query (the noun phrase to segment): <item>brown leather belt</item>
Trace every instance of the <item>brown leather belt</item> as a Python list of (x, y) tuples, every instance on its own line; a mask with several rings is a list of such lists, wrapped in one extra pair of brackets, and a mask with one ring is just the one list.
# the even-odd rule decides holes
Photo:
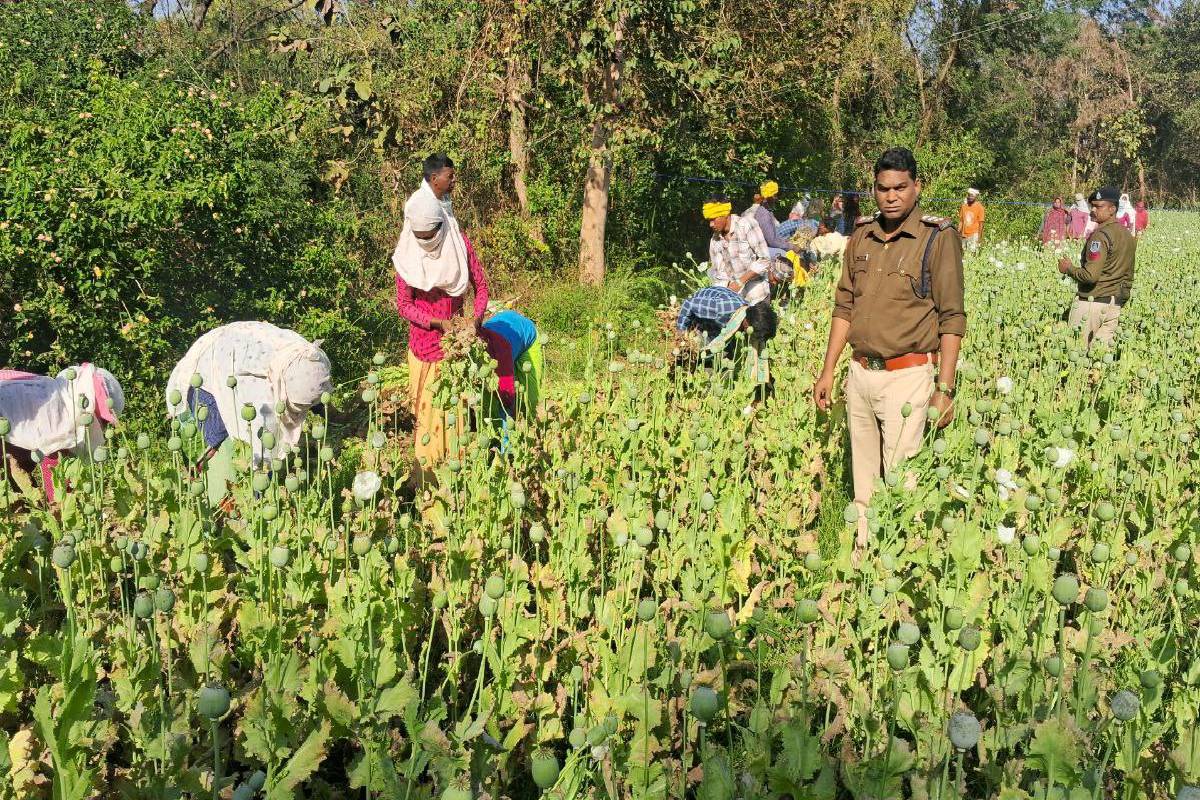
[(911, 353), (888, 359), (879, 357), (856, 354), (852, 355), (852, 359), (866, 369), (876, 371), (882, 370), (894, 371), (932, 363), (936, 365), (938, 361), (938, 353)]

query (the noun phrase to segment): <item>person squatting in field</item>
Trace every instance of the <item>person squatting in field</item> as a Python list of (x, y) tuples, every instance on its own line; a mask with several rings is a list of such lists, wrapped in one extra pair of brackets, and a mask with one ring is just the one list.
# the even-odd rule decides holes
[(164, 392), (169, 415), (173, 418), (189, 417), (195, 420), (206, 449), (195, 464), (200, 469), (220, 456), (210, 482), (210, 497), (215, 500), (226, 492), (225, 481), (231, 474), (232, 441), (241, 441), (249, 447), (256, 464), (283, 457), (296, 448), (306, 416), (332, 389), (330, 361), (317, 342), (310, 342), (296, 332), (258, 321), (238, 321), (213, 329), (196, 340), (173, 369)]
[(54, 378), (13, 370), (0, 370), (0, 436), (6, 443), (7, 455), (25, 470), (39, 469), (43, 489), (49, 501), (56, 499), (51, 472), (63, 456), (90, 457), (105, 443), (104, 428), (118, 421), (124, 409), (125, 400), (121, 385), (111, 373), (87, 363), (65, 369)]
[(847, 343), (853, 348), (845, 387), (855, 503), (859, 509), (857, 545), (865, 546), (869, 529), (863, 513), (881, 477), (920, 449), (927, 417), (942, 428), (952, 420), (954, 390), (959, 349), (966, 327), (961, 240), (948, 219), (921, 215), (918, 206), (922, 187), (915, 158), (907, 148), (889, 148), (874, 166), (874, 194), (879, 213), (858, 219), (845, 251), (824, 363), (813, 389), (815, 405), (824, 412), (832, 405), (835, 368)]
[(727, 287), (704, 287), (682, 301), (675, 328), (682, 333), (697, 332), (705, 339), (702, 351), (705, 361), (723, 355), (731, 359), (738, 357), (735, 334), (746, 331), (748, 335), (745, 365), (748, 374), (758, 387), (769, 385), (770, 379), (767, 352), (769, 342), (776, 336), (779, 317), (768, 300), (750, 306), (742, 296)]

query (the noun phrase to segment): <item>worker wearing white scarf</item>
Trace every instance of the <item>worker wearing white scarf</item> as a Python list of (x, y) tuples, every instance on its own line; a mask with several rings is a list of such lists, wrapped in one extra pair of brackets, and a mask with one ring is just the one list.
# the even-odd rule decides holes
[(1090, 214), (1090, 207), (1083, 194), (1076, 193), (1075, 198), (1075, 208), (1080, 211), (1086, 214)]
[[(26, 375), (0, 380), (0, 415), (9, 421), (11, 429), (6, 439), (9, 444), (30, 451), (50, 455), (61, 452), (69, 452), (83, 457), (104, 443), (103, 425), (117, 422), (124, 408), (123, 390), (115, 377), (106, 370), (85, 363), (60, 372), (57, 377)], [(85, 425), (85, 413), (91, 416), (90, 424)]]
[[(423, 181), (420, 188), (409, 197), (405, 205), (403, 228), (391, 260), (396, 271), (410, 287), (423, 291), (441, 290), (452, 297), (463, 296), (469, 284), (468, 260), (465, 241), (449, 203), (439, 200), (427, 181)], [(436, 232), (432, 238), (420, 239), (414, 233)]]
[(1127, 193), (1120, 194), (1119, 204), (1117, 212), (1117, 220), (1123, 225), (1131, 230), (1134, 228), (1136, 217), (1136, 212)]
[[(295, 332), (263, 322), (243, 321), (228, 324), (205, 334), (196, 341), (171, 373), (166, 390), (169, 413), (177, 417), (188, 411), (186, 399), (193, 375), (201, 375), (201, 388), (213, 396), (223, 423), (230, 436), (250, 445), (256, 463), (268, 458), (281, 458), (293, 450), (299, 441), (302, 424), (310, 408), (318, 402), (322, 394), (332, 390), (330, 361), (317, 342), (311, 343)], [(263, 430), (271, 431), (276, 440), (273, 448), (264, 450), (261, 439)], [(256, 410), (255, 418), (248, 423), (241, 418), (241, 408), (248, 404)], [(172, 391), (178, 392), (182, 401), (171, 406)], [(236, 379), (236, 386), (228, 386), (230, 376)]]

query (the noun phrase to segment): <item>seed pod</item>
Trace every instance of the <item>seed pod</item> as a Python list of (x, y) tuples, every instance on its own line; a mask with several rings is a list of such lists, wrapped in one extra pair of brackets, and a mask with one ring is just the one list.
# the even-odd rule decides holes
[(711, 511), (715, 505), (715, 498), (710, 492), (706, 492), (701, 496), (700, 503), (701, 509), (706, 512)]
[(535, 784), (542, 790), (550, 789), (557, 781), (560, 773), (560, 766), (557, 759), (550, 751), (539, 749), (534, 751), (531, 757), (531, 774)]
[(977, 627), (970, 625), (966, 625), (959, 631), (958, 642), (959, 646), (969, 652), (976, 650), (980, 646), (981, 636), (980, 632)]
[(1185, 543), (1181, 543), (1174, 548), (1173, 553), (1173, 558), (1180, 563), (1184, 563), (1188, 561), (1191, 555), (1191, 549), (1189, 545)]
[(1058, 561), (1061, 555), (1061, 550), (1056, 547), (1050, 547), (1047, 551), (1047, 557), (1052, 561)]
[(904, 644), (908, 646), (916, 645), (920, 639), (920, 631), (918, 626), (910, 622), (903, 622), (898, 626), (897, 633), (897, 638)]
[(76, 553), (73, 546), (66, 544), (60, 544), (53, 549), (52, 554), (52, 561), (55, 566), (61, 569), (68, 569), (74, 562), (76, 558)]
[(909, 663), (909, 646), (899, 642), (893, 642), (888, 647), (886, 651), (886, 658), (890, 667), (895, 671), (899, 672), (906, 668)]
[(644, 598), (639, 603), (637, 607), (637, 616), (643, 622), (649, 622), (655, 618), (658, 609), (658, 605), (652, 598)]
[(1100, 502), (1096, 508), (1096, 515), (1098, 519), (1105, 522), (1112, 521), (1116, 515), (1115, 509), (1110, 502)]
[(207, 572), (209, 567), (209, 558), (207, 554), (203, 553), (195, 553), (191, 556), (190, 565), (193, 571), (203, 574)]
[(1061, 659), (1056, 655), (1047, 657), (1043, 661), (1043, 667), (1047, 673), (1053, 677), (1058, 677), (1062, 675), (1063, 664)]
[(586, 744), (587, 731), (581, 727), (574, 727), (571, 731), (568, 737), (568, 741), (571, 747), (575, 749), (582, 749)]
[(822, 561), (820, 553), (816, 551), (807, 552), (804, 561), (805, 568), (811, 571), (816, 571), (822, 567)]
[(240, 416), (243, 421), (250, 422), (254, 420), (257, 416), (257, 411), (253, 405), (244, 403), (240, 411)]
[(499, 575), (492, 575), (487, 580), (485, 584), (485, 592), (488, 597), (494, 600), (498, 600), (503, 597), (505, 590), (505, 586), (503, 578)]
[(202, 688), (196, 697), (196, 709), (202, 717), (206, 717), (211, 720), (217, 720), (224, 716), (229, 710), (229, 690), (219, 684), (212, 683)]
[(896, 594), (902, 587), (902, 582), (899, 577), (892, 575), (885, 580), (884, 587), (889, 594)]
[(287, 547), (277, 545), (271, 548), (269, 555), (270, 564), (278, 569), (283, 569), (289, 564), (291, 556), (290, 551)]
[(372, 362), (375, 366), (383, 366), (386, 362), (386, 355), (382, 352), (377, 352), (373, 355)]
[(1078, 597), (1079, 589), (1079, 585), (1078, 580), (1075, 575), (1069, 573), (1058, 576), (1053, 583), (1052, 596), (1060, 605), (1065, 606), (1069, 605), (1075, 602)]
[(1041, 545), (1040, 538), (1036, 535), (1032, 534), (1025, 537), (1022, 541), (1022, 548), (1027, 556), (1034, 556), (1040, 551)]
[(960, 751), (968, 750), (976, 746), (980, 738), (981, 732), (981, 726), (978, 720), (972, 713), (965, 711), (959, 711), (952, 715), (948, 727), (948, 734), (953, 746)]
[(203, 383), (203, 378), (201, 374), (197, 373), (193, 373), (190, 378), (189, 383), (192, 388), (198, 388), (202, 387)]
[(134, 616), (140, 619), (147, 619), (154, 613), (154, 602), (152, 597), (146, 592), (139, 592), (134, 600), (133, 609)]
[(8, 436), (11, 431), (11, 422), (5, 417), (0, 417), (0, 437)]
[(530, 540), (535, 543), (541, 543), (545, 538), (545, 528), (539, 523), (535, 523), (530, 527), (529, 536)]
[(1162, 684), (1162, 677), (1159, 672), (1153, 669), (1148, 669), (1141, 672), (1139, 676), (1140, 684), (1146, 689), (1151, 690), (1156, 688)]
[(180, 436), (174, 435), (169, 438), (167, 444), (167, 449), (172, 452), (177, 452), (181, 450), (183, 442)]
[(730, 633), (732, 629), (732, 625), (728, 615), (724, 610), (710, 612), (706, 616), (704, 626), (705, 632), (713, 639), (719, 641), (725, 639)]
[(479, 607), (481, 614), (485, 617), (490, 617), (494, 616), (498, 608), (498, 600), (486, 594), (480, 598)]
[(231, 375), (226, 378), (226, 386), (231, 389), (236, 387), (238, 384), (238, 380), (236, 376)]
[(1124, 722), (1132, 720), (1138, 715), (1140, 708), (1140, 700), (1136, 694), (1127, 690), (1120, 690), (1110, 698), (1110, 704), (1114, 717), (1118, 720)]
[(712, 720), (719, 711), (721, 703), (719, 695), (709, 686), (698, 686), (693, 691), (690, 703), (690, 710), (699, 720), (706, 723)]
[(112, 556), (109, 565), (111, 571), (116, 574), (122, 573), (124, 569), (124, 564), (122, 560), (119, 556)]
[(273, 521), (279, 516), (279, 509), (278, 505), (272, 502), (268, 502), (263, 505), (260, 512), (263, 519), (267, 521)]
[(274, 449), (276, 444), (276, 440), (275, 436), (272, 432), (264, 430), (261, 435), (260, 440), (265, 451), (270, 451)]
[(143, 451), (149, 449), (151, 442), (150, 437), (146, 434), (139, 434), (136, 441), (136, 446), (138, 450)]
[(1104, 589), (1093, 587), (1086, 590), (1084, 604), (1092, 613), (1101, 613), (1107, 606), (1109, 601), (1107, 593)]
[(170, 389), (167, 396), (168, 402), (170, 406), (177, 406), (182, 400), (182, 394), (176, 389)]
[(468, 779), (464, 777), (459, 777), (450, 783), (443, 791), (441, 796), (441, 800), (473, 800), (473, 794)]
[(962, 627), (964, 620), (964, 615), (961, 609), (957, 608), (950, 608), (946, 610), (945, 623), (946, 630), (957, 630)]
[(170, 588), (164, 587), (156, 591), (154, 597), (154, 604), (157, 611), (164, 614), (169, 614), (173, 609), (176, 600), (174, 592)]
[(160, 583), (158, 576), (151, 574), (144, 577), (139, 581), (141, 588), (151, 591), (155, 590), (159, 587)]
[(284, 486), (290, 492), (295, 492), (299, 490), (300, 482), (298, 477), (294, 475), (288, 475), (285, 479)]
[(354, 537), (352, 543), (352, 549), (355, 554), (361, 557), (366, 555), (370, 552), (372, 545), (372, 540), (370, 536), (361, 534)]

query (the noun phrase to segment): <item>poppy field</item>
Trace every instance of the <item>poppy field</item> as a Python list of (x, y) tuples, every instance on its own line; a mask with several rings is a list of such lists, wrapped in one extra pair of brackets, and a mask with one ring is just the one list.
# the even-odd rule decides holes
[[(535, 798), (985, 798), (1200, 798), (1200, 601), (1196, 395), (1200, 372), (1193, 270), (1200, 248), (1185, 216), (1164, 216), (1139, 243), (1134, 299), (1124, 310), (1116, 352), (1083, 351), (1061, 318), (1073, 292), (1053, 267), (1055, 255), (1027, 244), (989, 243), (966, 262), (968, 322), (953, 425), (929, 435), (920, 455), (882, 479), (868, 514), (872, 543), (856, 553), (853, 507), (847, 508), (844, 408), (818, 415), (809, 395), (824, 350), (836, 265), (826, 266), (786, 309), (771, 354), (774, 394), (758, 403), (737, 365), (678, 369), (667, 335), (645, 352), (624, 346), (629, 319), (594, 320), (578, 345), (592, 354), (587, 381), (555, 387), (552, 352), (543, 406), (504, 427), (466, 430), (433, 490), (412, 495), (399, 353), (377, 354), (375, 371), (330, 404), (361, 413), (355, 437), (314, 414), (293, 458), (256, 467), (244, 454), (234, 458), (229, 499), (217, 504), (190, 465), (202, 449), (194, 421), (125, 420), (89, 461), (66, 459), (56, 472), (59, 502), (52, 509), (27, 475), (11, 474), (0, 501), (0, 798)], [(438, 395), (451, 414), (468, 419), (488, 403), (495, 372), (476, 345), (445, 374)]]

